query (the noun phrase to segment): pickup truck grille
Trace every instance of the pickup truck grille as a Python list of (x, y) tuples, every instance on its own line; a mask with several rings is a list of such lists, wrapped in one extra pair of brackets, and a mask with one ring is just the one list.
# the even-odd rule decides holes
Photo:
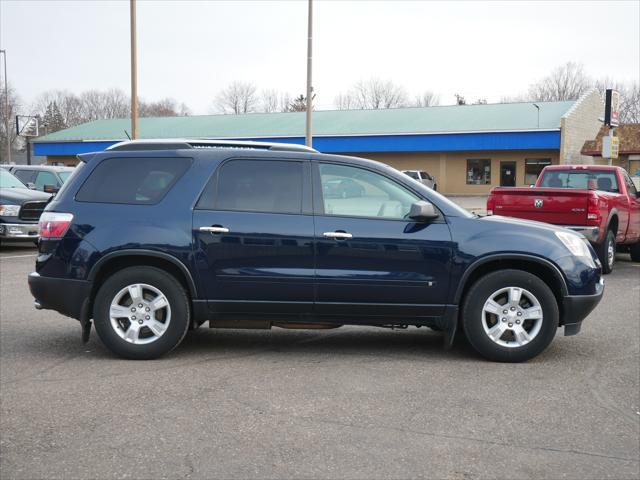
[(27, 202), (23, 204), (20, 210), (19, 215), (19, 219), (26, 221), (38, 221), (47, 203), (46, 201), (36, 201), (32, 202)]

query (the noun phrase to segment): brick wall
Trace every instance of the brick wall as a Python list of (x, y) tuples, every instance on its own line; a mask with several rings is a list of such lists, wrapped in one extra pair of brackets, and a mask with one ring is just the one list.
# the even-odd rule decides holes
[(592, 140), (598, 132), (602, 124), (598, 119), (604, 116), (604, 103), (602, 98), (597, 90), (593, 89), (580, 98), (566, 114), (561, 119), (561, 136), (560, 159), (561, 164), (593, 164), (593, 157), (582, 155), (580, 152), (586, 140)]

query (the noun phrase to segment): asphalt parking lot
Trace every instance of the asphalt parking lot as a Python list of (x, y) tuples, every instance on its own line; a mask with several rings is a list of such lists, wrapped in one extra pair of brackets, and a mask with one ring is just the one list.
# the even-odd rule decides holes
[(442, 351), (440, 334), (422, 328), (403, 331), (348, 327), (327, 331), (252, 331), (200, 329), (189, 334), (180, 348), (161, 360), (135, 363), (114, 358), (99, 342), (94, 332), (88, 345), (81, 344), (79, 323), (52, 312), (34, 310), (25, 277), (32, 268), (36, 253), (31, 247), (11, 247), (0, 250), (0, 478), (13, 478), (257, 478), (445, 478), (449, 479), (506, 478), (631, 479), (640, 477), (640, 264), (632, 264), (627, 255), (619, 255), (615, 273), (606, 277), (606, 296), (585, 323), (580, 335), (571, 338), (558, 335), (546, 353), (523, 365), (494, 364), (480, 359), (463, 340), (450, 351)]

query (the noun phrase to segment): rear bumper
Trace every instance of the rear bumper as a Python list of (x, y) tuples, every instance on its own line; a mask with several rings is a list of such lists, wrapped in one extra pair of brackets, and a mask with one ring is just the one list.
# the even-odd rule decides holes
[(54, 310), (71, 317), (80, 320), (88, 304), (92, 283), (88, 281), (49, 277), (44, 277), (35, 272), (29, 274), (28, 278), (28, 282), (31, 293), (35, 299), (36, 304), (36, 308), (49, 309)]
[(600, 235), (600, 228), (596, 226), (562, 226), (565, 228), (572, 230), (585, 236), (590, 242), (597, 243), (599, 239)]
[(0, 223), (0, 238), (7, 240), (38, 240), (39, 237), (38, 232), (38, 223)]
[(602, 298), (604, 291), (604, 280), (602, 278), (597, 285), (595, 294), (591, 295), (573, 295), (565, 296), (562, 303), (563, 309), (563, 322), (565, 326), (565, 336), (578, 334), (580, 330), (582, 321), (589, 315), (598, 304)]

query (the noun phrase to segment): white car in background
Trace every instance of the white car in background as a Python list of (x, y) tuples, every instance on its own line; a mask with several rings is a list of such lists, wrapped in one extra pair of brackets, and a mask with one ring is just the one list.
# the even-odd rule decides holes
[(401, 172), (437, 192), (437, 184), (436, 179), (425, 171), (411, 170), (406, 170)]

